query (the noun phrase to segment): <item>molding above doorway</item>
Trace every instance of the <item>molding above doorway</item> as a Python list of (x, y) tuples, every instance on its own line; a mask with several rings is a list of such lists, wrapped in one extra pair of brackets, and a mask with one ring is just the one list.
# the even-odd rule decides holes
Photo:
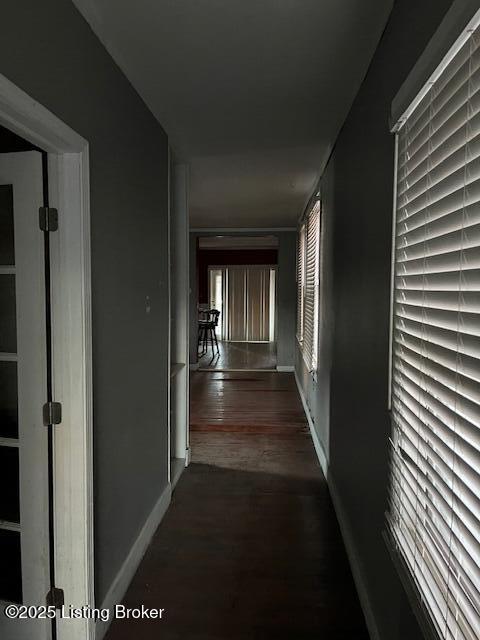
[(274, 232), (295, 232), (297, 231), (296, 227), (282, 227), (260, 228), (254, 228), (247, 227), (243, 228), (191, 228), (190, 233), (202, 234), (203, 233), (207, 234), (212, 233), (253, 233), (262, 234)]

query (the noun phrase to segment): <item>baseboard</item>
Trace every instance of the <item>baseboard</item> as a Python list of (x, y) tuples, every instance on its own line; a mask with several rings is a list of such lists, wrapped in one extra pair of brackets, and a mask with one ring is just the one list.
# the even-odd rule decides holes
[(362, 565), (356, 548), (348, 518), (345, 512), (333, 478), (330, 476), (328, 483), (330, 493), (339, 525), (346, 550), (355, 584), (371, 640), (380, 640), (380, 634), (371, 603), (367, 588)]
[(194, 371), (198, 370), (199, 366), (199, 363), (190, 363), (189, 365), (189, 369), (192, 371)]
[(318, 459), (324, 475), (328, 483), (328, 460), (315, 428), (306, 400), (304, 393), (295, 370), (295, 379), (297, 387), (308, 423), (312, 439)]
[(170, 478), (171, 488), (172, 492), (173, 492), (186, 466), (185, 458), (172, 458), (170, 465), (170, 470), (171, 480)]
[(294, 366), (292, 365), (276, 365), (278, 366), (276, 368), (278, 372), (294, 372), (295, 370)]
[(151, 541), (153, 536), (170, 504), (171, 498), (171, 485), (168, 483), (146, 521), (116, 577), (103, 602), (101, 608), (110, 610), (109, 620), (106, 623), (99, 619), (96, 624), (95, 633), (95, 640), (102, 640), (106, 633), (113, 617), (112, 613), (115, 605), (121, 603), (124, 596), (147, 549)]
[(321, 467), (327, 481), (330, 494), (346, 551), (357, 591), (371, 640), (380, 640), (380, 635), (369, 596), (359, 555), (357, 551), (348, 518), (343, 507), (340, 497), (336, 489), (335, 483), (328, 469), (328, 461), (323, 447), (319, 439), (315, 429), (301, 384), (295, 370), (295, 379), (304, 410), (309, 426), (316, 453)]

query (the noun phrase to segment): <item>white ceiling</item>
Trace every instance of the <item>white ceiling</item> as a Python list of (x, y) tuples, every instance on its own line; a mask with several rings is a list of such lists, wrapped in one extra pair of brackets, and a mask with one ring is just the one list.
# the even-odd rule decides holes
[(190, 214), (192, 227), (275, 227), (294, 226), (312, 192), (365, 73), (392, 6), (394, 0), (135, 0), (73, 0), (76, 5), (167, 132), (177, 156), (190, 164)]

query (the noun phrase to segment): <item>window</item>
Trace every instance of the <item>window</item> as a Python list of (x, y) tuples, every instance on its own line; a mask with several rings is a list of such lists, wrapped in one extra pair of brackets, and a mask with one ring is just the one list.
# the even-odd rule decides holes
[(465, 33), (397, 127), (396, 206), (392, 332), (392, 445), (389, 519), (389, 528), (440, 639), (476, 640), (480, 627), (480, 32), (478, 28)]
[(300, 344), (303, 342), (304, 320), (304, 307), (305, 285), (305, 244), (306, 238), (305, 229), (305, 225), (302, 225), (299, 231), (298, 237), (297, 254), (297, 337)]
[(320, 220), (320, 201), (317, 200), (306, 217), (305, 222), (301, 225), (298, 238), (297, 257), (297, 337), (307, 366), (310, 371), (317, 369), (318, 335), (319, 281)]
[(232, 342), (275, 342), (276, 267), (265, 265), (231, 265), (224, 267), (209, 267), (209, 292), (210, 307), (220, 311), (220, 339)]

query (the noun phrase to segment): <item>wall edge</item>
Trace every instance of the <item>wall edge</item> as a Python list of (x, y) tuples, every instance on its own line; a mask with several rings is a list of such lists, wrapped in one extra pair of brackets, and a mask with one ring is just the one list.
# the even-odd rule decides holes
[(110, 625), (113, 620), (113, 612), (115, 605), (121, 602), (137, 570), (139, 565), (145, 554), (149, 545), (171, 502), (172, 489), (169, 482), (163, 490), (158, 500), (146, 520), (137, 538), (131, 548), (107, 593), (100, 609), (109, 609), (109, 617), (108, 621), (98, 620), (95, 629), (95, 640), (102, 640), (106, 634)]
[(334, 481), (328, 470), (328, 461), (324, 449), (316, 432), (299, 378), (295, 370), (295, 380), (309, 426), (312, 439), (319, 463), (324, 474), (332, 501), (352, 573), (355, 585), (371, 640), (381, 640), (380, 634), (367, 587), (361, 560), (356, 547), (347, 515), (343, 507), (342, 502)]

